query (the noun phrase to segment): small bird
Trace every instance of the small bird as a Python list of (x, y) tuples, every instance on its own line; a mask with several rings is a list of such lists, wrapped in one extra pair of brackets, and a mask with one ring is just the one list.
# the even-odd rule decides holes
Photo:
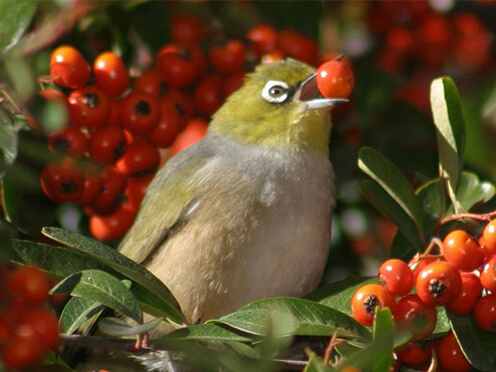
[(292, 59), (259, 65), (247, 78), (243, 86), (231, 95), (214, 115), (204, 138), (169, 160), (151, 182), (135, 222), (118, 248), (121, 253), (142, 264), (164, 282), (178, 301), (188, 321), (193, 324), (230, 313), (257, 299), (279, 296), (302, 296), (315, 289), (321, 278), (329, 254), (332, 211), (335, 203), (332, 165), (329, 160), (328, 146), (331, 129), (330, 109), (347, 100), (323, 98), (317, 90), (314, 67)]

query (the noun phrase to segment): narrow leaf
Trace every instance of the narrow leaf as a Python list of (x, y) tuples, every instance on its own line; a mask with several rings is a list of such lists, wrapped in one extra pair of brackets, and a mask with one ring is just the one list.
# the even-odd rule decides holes
[(14, 123), (13, 122), (3, 108), (0, 107), (0, 179), (4, 176), (8, 168), (13, 164), (15, 159), (17, 156), (18, 146), (18, 142), (17, 133), (14, 127)]
[(100, 331), (108, 335), (117, 337), (128, 336), (132, 336), (145, 333), (151, 330), (157, 326), (163, 319), (158, 318), (146, 323), (135, 325), (134, 326), (129, 324), (123, 319), (111, 317), (101, 319), (98, 323), (98, 327)]
[(120, 280), (104, 271), (96, 270), (85, 270), (74, 274), (58, 283), (52, 290), (52, 293), (62, 293), (95, 301), (132, 318), (141, 323), (142, 315), (138, 302), (130, 290)]
[(336, 332), (341, 337), (365, 340), (369, 338), (369, 331), (358, 323), (350, 316), (326, 306), (307, 300), (295, 298), (270, 298), (253, 302), (234, 313), (210, 321), (210, 322), (224, 324), (247, 333), (257, 335), (267, 335), (270, 329), (271, 319), (277, 317), (280, 337), (293, 335), (308, 336), (330, 336)]
[(365, 147), (360, 150), (359, 154), (358, 165), (360, 169), (368, 175), (383, 188), (386, 193), (395, 201), (412, 221), (416, 227), (419, 236), (424, 240), (422, 228), (422, 212), (420, 202), (417, 198), (412, 187), (404, 174), (390, 161), (377, 151), (369, 147)]
[(33, 1), (18, 0), (14, 3), (10, 1), (0, 1), (0, 19), (3, 19), (0, 23), (0, 59), (4, 57), (9, 50), (16, 44), (24, 33), (31, 22), (32, 19), (36, 10), (37, 2)]
[[(443, 178), (447, 178), (448, 184), (448, 190), (456, 191), (464, 164), (465, 127), (462, 108), (457, 88), (452, 80), (446, 77), (436, 79), (431, 83), (430, 98), (434, 122), (436, 126), (440, 168)], [(452, 200), (456, 206), (456, 200)]]
[(82, 325), (94, 315), (103, 309), (103, 305), (95, 301), (79, 297), (72, 297), (64, 307), (59, 318), (59, 324), (61, 328), (61, 332), (65, 334), (72, 334)]
[(73, 248), (77, 251), (86, 254), (110, 267), (141, 285), (157, 296), (163, 299), (164, 304), (169, 304), (168, 315), (166, 316), (176, 323), (184, 323), (185, 319), (179, 308), (177, 302), (166, 286), (156, 277), (142, 266), (119, 253), (115, 250), (98, 241), (81, 235), (71, 231), (50, 227), (44, 227), (42, 232), (53, 239)]
[(360, 183), (361, 191), (370, 203), (398, 228), (399, 232), (406, 238), (409, 243), (419, 251), (422, 249), (422, 235), (419, 234), (419, 230), (412, 220), (395, 200), (376, 182), (369, 180), (365, 180)]
[(202, 341), (220, 341), (225, 342), (229, 341), (234, 342), (248, 342), (253, 341), (253, 338), (246, 334), (221, 324), (207, 323), (208, 324), (192, 325), (184, 328), (180, 328), (164, 337), (175, 339), (204, 340)]

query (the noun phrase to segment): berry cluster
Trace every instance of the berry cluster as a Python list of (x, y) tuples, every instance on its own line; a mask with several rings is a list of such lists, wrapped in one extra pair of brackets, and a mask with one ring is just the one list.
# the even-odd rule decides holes
[[(376, 306), (382, 308), (387, 307), (391, 309), (397, 329), (409, 331), (412, 335), (410, 343), (398, 349), (396, 355), (399, 360), (409, 365), (418, 366), (426, 363), (430, 360), (433, 346), (435, 347), (440, 365), (450, 371), (452, 363), (459, 363), (467, 368), (455, 369), (469, 371), (471, 367), (464, 357), (452, 333), (447, 335), (433, 343), (425, 340), (433, 333), (437, 320), (436, 306), (445, 306), (448, 311), (457, 316), (472, 316), (479, 327), (488, 332), (496, 332), (496, 220), (492, 220), (485, 227), (481, 236), (477, 239), (471, 234), (463, 230), (454, 230), (447, 234), (440, 244), (441, 255), (425, 254), (414, 258), (409, 264), (397, 259), (389, 259), (379, 267), (379, 277), (381, 284), (367, 284), (359, 288), (353, 296), (351, 305), (354, 318), (362, 324), (368, 326), (373, 324)], [(455, 354), (459, 356), (455, 361), (449, 356)]]
[[(272, 26), (265, 24), (254, 27), (248, 32), (247, 41), (228, 39), (212, 45), (205, 52), (206, 30), (200, 19), (178, 14), (171, 23), (173, 42), (163, 47), (156, 55), (153, 66), (133, 79), (121, 58), (114, 53), (104, 52), (98, 55), (91, 66), (79, 51), (70, 46), (61, 46), (53, 51), (50, 61), (50, 76), (59, 89), (46, 89), (40, 92), (45, 99), (62, 102), (67, 108), (69, 120), (63, 130), (48, 137), (48, 148), (60, 158), (45, 167), (41, 175), (41, 183), (44, 193), (56, 203), (78, 203), (90, 217), (89, 224), (91, 233), (98, 239), (108, 241), (121, 237), (130, 227), (138, 210), (149, 182), (161, 162), (198, 140), (205, 134), (208, 120), (230, 94), (241, 86), (246, 72), (261, 60), (267, 63), (288, 56), (316, 65), (319, 60), (316, 42), (291, 30), (276, 31)], [(341, 60), (325, 68), (326, 75), (319, 84), (326, 94), (349, 95), (355, 80), (346, 60)], [(333, 53), (320, 57), (326, 60), (338, 54)]]
[(48, 305), (50, 282), (46, 275), (40, 270), (34, 267), (9, 268), (2, 265), (0, 272), (0, 350), (1, 362), (7, 370), (19, 370), (33, 366), (39, 363), (48, 352), (56, 349), (59, 343), (59, 331), (57, 317)]

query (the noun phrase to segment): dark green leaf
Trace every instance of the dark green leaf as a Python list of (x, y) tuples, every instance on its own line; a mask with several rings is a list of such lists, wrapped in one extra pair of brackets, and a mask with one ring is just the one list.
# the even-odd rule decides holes
[(146, 323), (141, 324), (137, 325), (131, 325), (123, 319), (111, 317), (101, 319), (98, 323), (98, 327), (101, 332), (108, 335), (113, 336), (119, 337), (126, 336), (132, 336), (145, 333), (151, 330), (157, 326), (163, 319), (158, 318)]
[(311, 352), (309, 358), (308, 363), (303, 372), (330, 372), (337, 371), (336, 369), (332, 367), (333, 366), (329, 364), (325, 364), (323, 359), (316, 355), (315, 353)]
[[(464, 164), (465, 127), (462, 108), (457, 88), (451, 79), (446, 77), (436, 79), (431, 83), (430, 98), (434, 122), (436, 126), (440, 168), (444, 177), (446, 177), (453, 192), (457, 189), (459, 179), (463, 170)], [(450, 198), (455, 196), (450, 192)], [(456, 204), (456, 200), (452, 200), (453, 204)]]
[(135, 31), (139, 35), (143, 42), (149, 46), (154, 56), (170, 39), (170, 31), (169, 13), (166, 6), (163, 2), (152, 1), (142, 3), (138, 6), (132, 9), (132, 14), (131, 21)]
[(394, 237), (391, 247), (390, 256), (392, 258), (396, 258), (400, 259), (404, 261), (409, 261), (415, 254), (419, 252), (419, 248), (414, 248), (406, 239), (403, 234), (397, 233)]
[(0, 179), (4, 176), (7, 170), (14, 162), (17, 156), (18, 146), (18, 142), (17, 133), (14, 127), (14, 123), (6, 112), (0, 106)]
[[(177, 323), (181, 323), (185, 322), (184, 315), (180, 312), (178, 303), (164, 284), (145, 268), (102, 243), (95, 240), (70, 231), (57, 228), (43, 228), (42, 232), (53, 239), (73, 248), (79, 252), (86, 254), (110, 267), (116, 271), (138, 283), (147, 291), (146, 295), (149, 299), (155, 297), (162, 300), (162, 306), (167, 306), (168, 308), (166, 317)], [(144, 308), (145, 312), (148, 309)]]
[(66, 304), (63, 309), (59, 318), (59, 324), (61, 328), (61, 332), (65, 334), (71, 334), (76, 331), (76, 330), (93, 316), (104, 308), (103, 305), (95, 301), (79, 297), (72, 297)]
[[(481, 181), (476, 174), (469, 172), (463, 172), (459, 182), (455, 197), (465, 210), (470, 211), (471, 208), (480, 204), (485, 203), (495, 196), (495, 187), (492, 183)], [(455, 212), (452, 207), (448, 209), (447, 216)]]
[(405, 212), (397, 202), (376, 182), (369, 180), (365, 180), (360, 183), (362, 193), (372, 205), (397, 227), (399, 232), (407, 239), (411, 246), (415, 247), (418, 251), (422, 250), (422, 241), (417, 227), (410, 217)]
[(232, 329), (221, 324), (209, 323), (208, 324), (194, 325), (189, 326), (186, 328), (181, 328), (165, 336), (168, 338), (179, 339), (200, 340), (209, 341), (213, 340), (227, 342), (225, 341), (248, 342), (254, 340), (247, 335), (241, 332)]
[(360, 150), (358, 162), (359, 168), (367, 174), (385, 190), (389, 195), (403, 210), (415, 225), (418, 235), (424, 240), (422, 228), (422, 212), (420, 202), (417, 198), (408, 180), (402, 172), (390, 161), (375, 150), (369, 147), (365, 147)]
[(448, 317), (455, 335), (465, 355), (471, 364), (477, 369), (483, 371), (496, 371), (496, 353), (493, 351), (496, 350), (496, 335), (485, 331), (479, 328), (472, 316), (462, 317), (448, 313)]
[(31, 66), (25, 58), (13, 57), (9, 57), (4, 60), (4, 66), (9, 80), (12, 87), (12, 93), (22, 102), (27, 102), (29, 98), (31, 98), (35, 92), (36, 86), (36, 80)]
[(328, 284), (316, 290), (305, 297), (306, 299), (317, 302), (339, 311), (352, 317), (351, 306), (351, 298), (357, 289), (366, 284), (379, 282), (378, 278), (367, 278), (351, 276), (342, 280)]
[(271, 298), (253, 302), (234, 313), (210, 321), (210, 322), (224, 324), (244, 332), (256, 335), (267, 335), (273, 318), (277, 318), (278, 326), (278, 337), (295, 335), (316, 336), (330, 336), (336, 332), (341, 337), (366, 340), (370, 336), (367, 328), (360, 325), (350, 316), (326, 306), (307, 300), (295, 298)]
[(10, 1), (2, 0), (4, 1), (0, 1), (0, 19), (2, 20), (0, 23), (0, 59), (4, 58), (6, 54), (19, 40), (30, 24), (36, 10), (37, 2), (29, 0), (18, 0), (14, 3)]
[(104, 271), (98, 270), (85, 270), (74, 274), (65, 279), (60, 282), (52, 289), (52, 293), (61, 293), (83, 298), (97, 302), (128, 316), (140, 323), (142, 316), (140, 307), (135, 297), (127, 286), (114, 276)]

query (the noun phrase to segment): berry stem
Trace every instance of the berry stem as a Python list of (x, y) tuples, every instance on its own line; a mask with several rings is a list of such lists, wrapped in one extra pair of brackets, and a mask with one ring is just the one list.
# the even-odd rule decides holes
[(468, 213), (455, 214), (448, 216), (447, 216), (440, 220), (440, 224), (442, 225), (448, 222), (465, 218), (473, 219), (475, 220), (488, 221), (492, 219), (492, 218), (496, 216), (496, 211), (491, 212), (482, 214)]

